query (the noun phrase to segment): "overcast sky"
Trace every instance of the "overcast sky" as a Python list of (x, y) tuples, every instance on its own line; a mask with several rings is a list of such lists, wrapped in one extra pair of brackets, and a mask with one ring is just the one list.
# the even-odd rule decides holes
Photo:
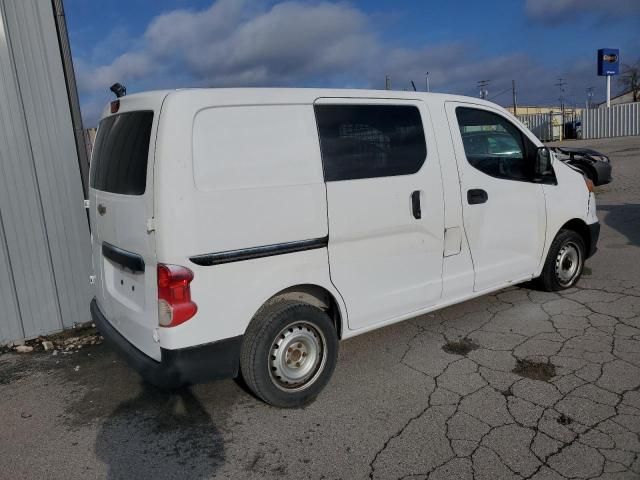
[(113, 97), (107, 88), (116, 81), (126, 84), (129, 93), (152, 89), (200, 86), (298, 86), (384, 88), (385, 73), (390, 75), (393, 89), (410, 89), (412, 79), (420, 90), (425, 88), (425, 72), (430, 71), (431, 90), (477, 96), (477, 80), (490, 80), (489, 98), (505, 106), (511, 103), (511, 79), (516, 81), (519, 104), (558, 104), (559, 90), (555, 85), (561, 76), (567, 83), (565, 95), (570, 103), (584, 105), (587, 87), (595, 86), (596, 100), (604, 97), (605, 80), (596, 76), (596, 50), (603, 47), (620, 48), (623, 63), (640, 61), (640, 0), (473, 0), (357, 1), (181, 0), (64, 0), (65, 8), (85, 126), (95, 126), (104, 105)]

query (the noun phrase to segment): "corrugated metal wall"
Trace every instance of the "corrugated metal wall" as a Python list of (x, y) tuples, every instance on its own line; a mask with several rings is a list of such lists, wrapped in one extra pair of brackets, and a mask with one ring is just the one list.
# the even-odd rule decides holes
[(584, 139), (640, 135), (640, 102), (632, 103), (594, 109), (589, 109), (584, 111), (582, 125)]
[[(551, 112), (547, 113), (518, 115), (517, 118), (543, 142), (550, 141), (560, 140), (562, 132), (562, 114), (559, 112)], [(565, 122), (568, 122), (570, 117), (566, 115)]]
[(554, 139), (553, 119), (553, 115), (550, 113), (540, 113), (538, 114), (534, 114), (518, 115), (517, 118), (533, 133), (542, 141), (548, 141)]
[(86, 213), (83, 207), (83, 193), (70, 110), (51, 0), (0, 0), (0, 313), (0, 342), (4, 342), (49, 333), (89, 320), (87, 307), (91, 294), (88, 278), (90, 267), (90, 237)]

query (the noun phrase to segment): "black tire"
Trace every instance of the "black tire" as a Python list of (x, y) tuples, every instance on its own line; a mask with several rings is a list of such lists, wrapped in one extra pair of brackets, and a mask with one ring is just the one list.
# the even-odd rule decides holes
[(338, 337), (333, 322), (327, 314), (318, 308), (302, 302), (283, 300), (265, 306), (255, 315), (245, 333), (241, 352), (240, 365), (243, 378), (250, 390), (259, 398), (271, 405), (284, 408), (300, 407), (313, 401), (326, 385), (333, 373), (337, 361), (338, 347)]
[[(558, 291), (570, 288), (576, 284), (582, 275), (586, 254), (586, 250), (585, 243), (581, 235), (572, 230), (562, 229), (556, 236), (551, 245), (541, 274), (536, 283), (545, 291)], [(566, 249), (574, 249), (578, 256), (577, 260), (573, 257), (569, 258), (567, 255), (572, 252)]]

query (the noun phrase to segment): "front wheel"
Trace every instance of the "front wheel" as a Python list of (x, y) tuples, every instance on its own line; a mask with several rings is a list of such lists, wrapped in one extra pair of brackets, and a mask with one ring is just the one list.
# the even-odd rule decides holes
[(569, 288), (576, 284), (582, 273), (584, 265), (586, 248), (583, 238), (576, 232), (572, 230), (562, 229), (551, 244), (547, 258), (540, 277), (538, 279), (539, 284), (545, 291), (557, 291)]
[(254, 317), (245, 334), (241, 355), (241, 371), (247, 385), (257, 397), (272, 405), (280, 407), (298, 407), (313, 401), (328, 382), (336, 365), (338, 348), (337, 332), (329, 316), (321, 310), (308, 304), (292, 301), (280, 301), (266, 306)]

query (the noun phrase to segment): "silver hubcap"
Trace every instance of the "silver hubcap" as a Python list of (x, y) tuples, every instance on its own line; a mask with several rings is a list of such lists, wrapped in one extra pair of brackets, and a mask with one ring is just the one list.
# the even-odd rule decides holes
[(561, 286), (570, 286), (580, 271), (582, 259), (579, 248), (572, 242), (568, 242), (559, 250), (556, 260), (556, 273), (558, 281)]
[(321, 332), (311, 323), (304, 321), (298, 321), (284, 328), (273, 341), (269, 360), (271, 379), (278, 388), (288, 391), (297, 391), (309, 387), (319, 376), (324, 366), (326, 359), (325, 339)]

